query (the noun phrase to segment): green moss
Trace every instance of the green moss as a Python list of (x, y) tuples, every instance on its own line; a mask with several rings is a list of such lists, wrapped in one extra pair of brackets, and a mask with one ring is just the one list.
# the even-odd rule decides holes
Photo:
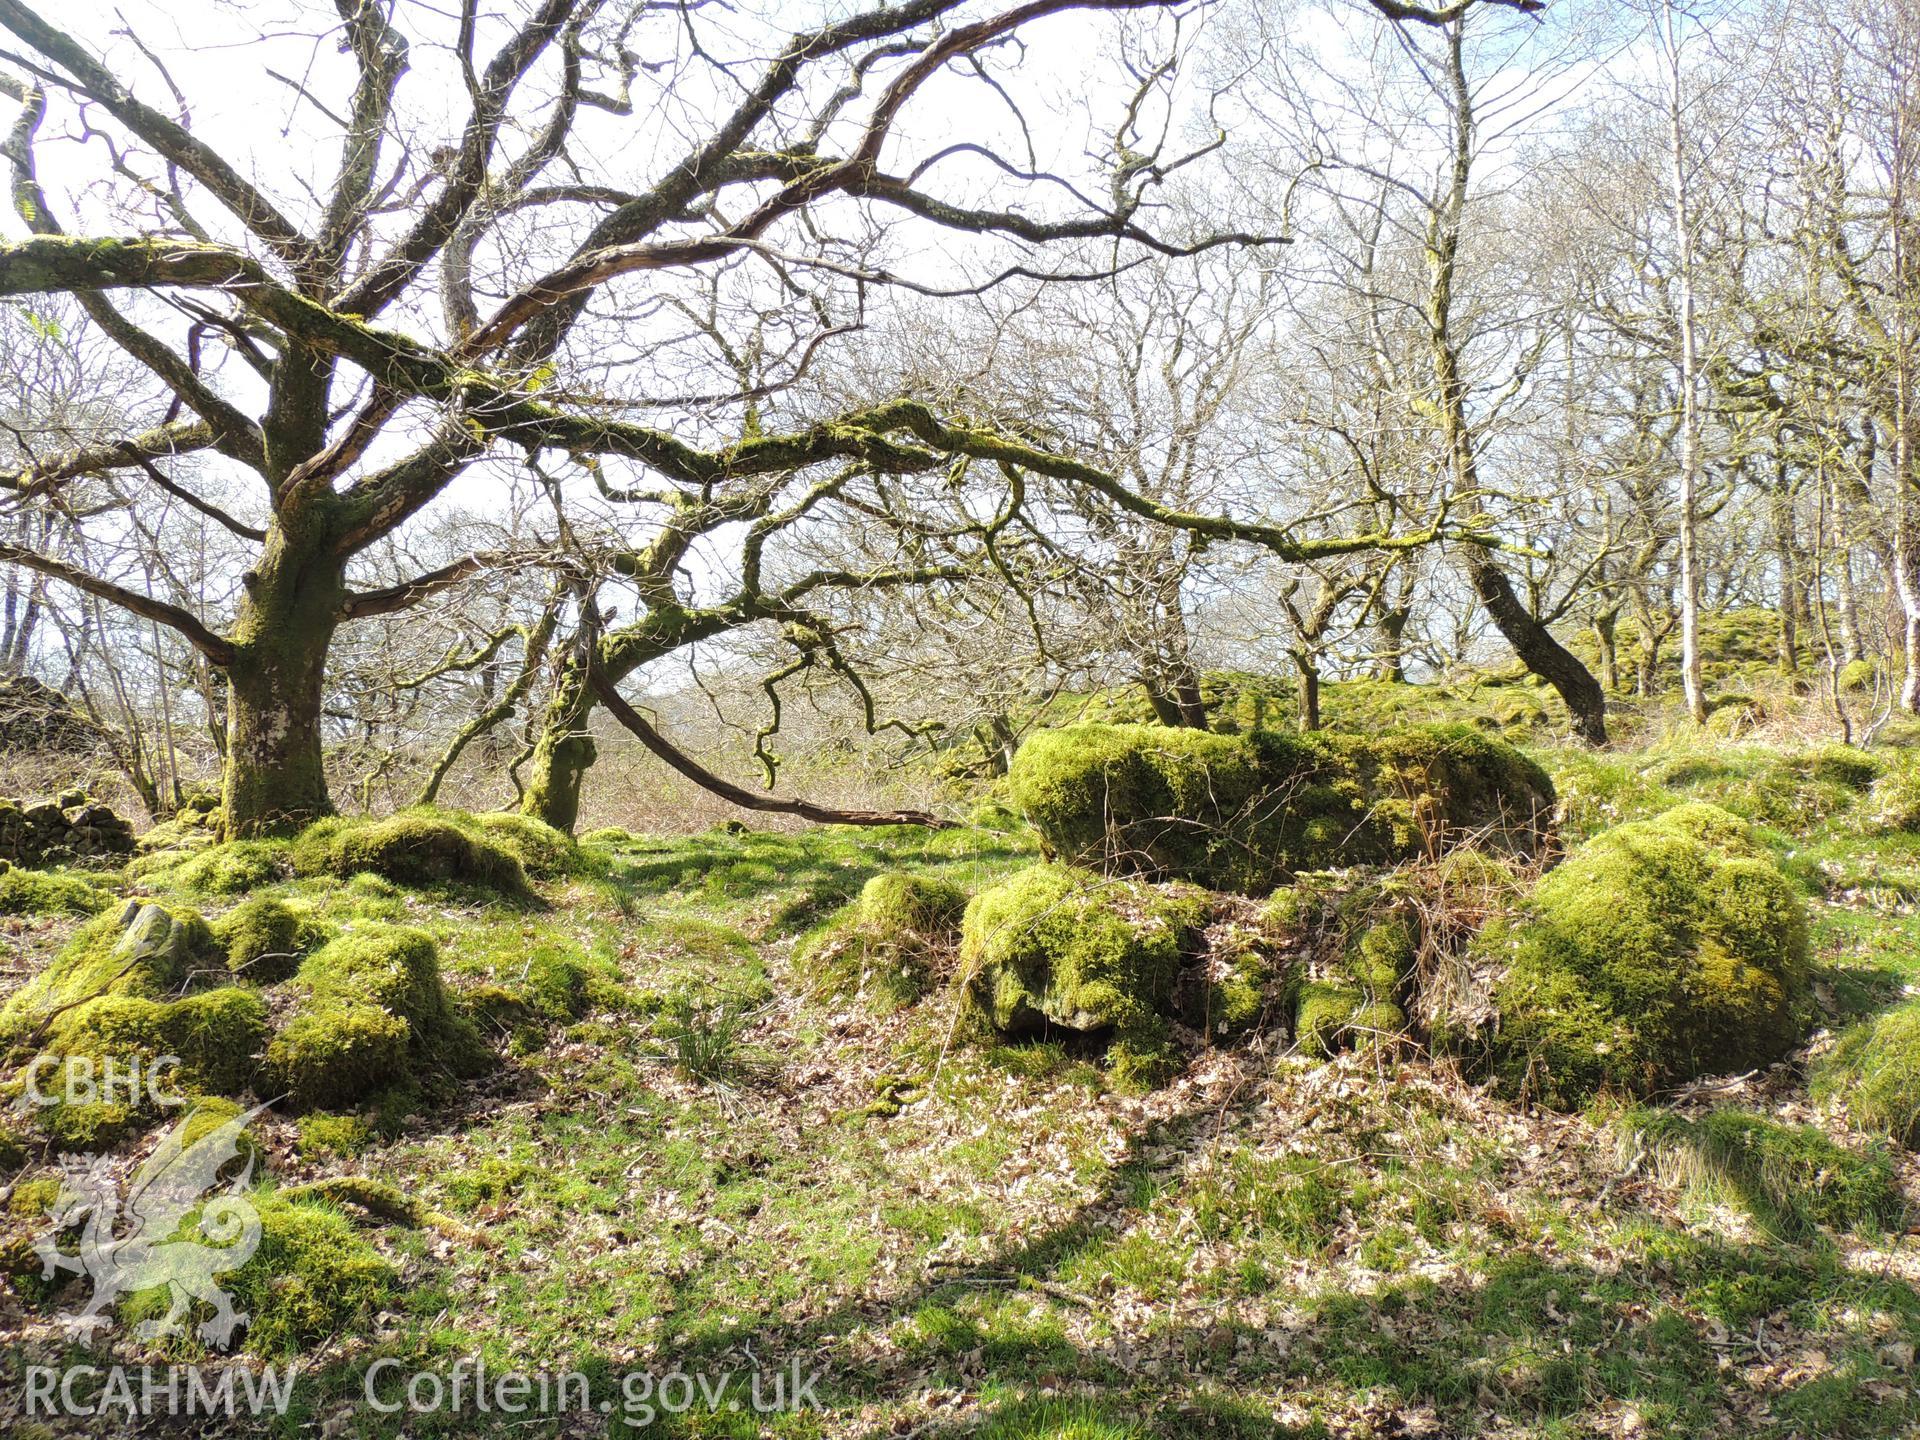
[(1881, 770), (1880, 762), (1863, 752), (1838, 745), (1785, 754), (1760, 748), (1724, 746), (1703, 750), (1690, 741), (1652, 766), (1651, 775), (1668, 789), (1706, 801), (1746, 819), (1792, 833), (1804, 834), (1822, 821), (1851, 810)]
[(1250, 1030), (1267, 1018), (1270, 1009), (1290, 1003), (1291, 996), (1278, 991), (1272, 932), (1260, 924), (1249, 928), (1236, 923), (1208, 933), (1208, 952), (1197, 1004), (1184, 1006), (1182, 1018), (1202, 1033), (1216, 1039), (1230, 1038)]
[(1705, 729), (1709, 735), (1734, 738), (1744, 735), (1766, 719), (1768, 713), (1765, 704), (1749, 694), (1737, 692), (1721, 693), (1710, 699)]
[[(241, 1102), (213, 1095), (195, 1097), (192, 1107), (178, 1126), (179, 1141), (183, 1148), (190, 1146), (231, 1122), (241, 1118), (247, 1112)], [(256, 1141), (245, 1129), (240, 1129), (235, 1138), (239, 1157), (231, 1163), (236, 1170), (249, 1161), (257, 1161), (260, 1154)]]
[(315, 1112), (299, 1116), (297, 1123), (298, 1147), (303, 1156), (324, 1156), (331, 1155), (352, 1158), (364, 1153), (374, 1142), (373, 1129), (363, 1116)]
[(464, 884), (495, 891), (511, 898), (523, 899), (532, 895), (521, 861), (503, 845), (479, 834), (477, 824), (463, 826), (439, 814), (405, 812), (381, 821), (336, 817), (314, 823), (292, 843), (291, 856), (295, 872), (304, 875), (329, 874), (345, 877), (369, 873), (406, 885)]
[(1551, 782), (1540, 768), (1510, 747), (1465, 725), (1414, 727), (1372, 736), (1267, 732), (1227, 735), (1145, 726), (1086, 725), (1037, 733), (1018, 751), (1010, 775), (1010, 792), (1055, 859), (1112, 872), (1191, 880), (1218, 889), (1262, 894), (1294, 872), (1339, 864), (1394, 863), (1464, 840), (1530, 853), (1542, 843), (1554, 799)]
[(105, 995), (155, 997), (177, 992), (195, 971), (217, 955), (210, 928), (197, 912), (130, 900), (117, 913), (102, 916), (82, 928), (43, 971), (18, 990), (0, 1010), (0, 1036), (29, 1032), (88, 1000)]
[(1876, 661), (1864, 658), (1847, 662), (1841, 669), (1838, 678), (1839, 688), (1848, 693), (1869, 689), (1873, 686), (1879, 673), (1879, 667)]
[(1336, 940), (1345, 934), (1335, 957), (1323, 967), (1324, 974), (1301, 985), (1295, 1013), (1295, 1042), (1305, 1054), (1324, 1057), (1349, 1047), (1381, 1043), (1399, 1037), (1409, 1026), (1399, 998), (1411, 971), (1418, 944), (1417, 933), (1409, 920), (1380, 907), (1387, 898), (1378, 887), (1367, 887), (1343, 898), (1329, 924)]
[(1368, 996), (1359, 987), (1331, 981), (1317, 980), (1306, 982), (1301, 986), (1295, 1021), (1296, 1042), (1305, 1053), (1316, 1056), (1329, 1056), (1340, 1048), (1349, 1035), (1351, 1020), (1368, 1007)]
[(1920, 1000), (1901, 1005), (1842, 1033), (1831, 1049), (1812, 1066), (1811, 1089), (1816, 1100), (1841, 1103), (1854, 1124), (1887, 1136), (1909, 1149), (1920, 1148)]
[(1136, 1084), (1164, 1071), (1170, 1059), (1164, 1014), (1170, 1007), (1182, 957), (1205, 918), (1205, 904), (1194, 897), (1057, 865), (1030, 867), (976, 896), (965, 910), (960, 961), (964, 993), (971, 1006), (1003, 1036), (1039, 1039), (1055, 1029), (1111, 1036), (1109, 1064), (1119, 1064), (1115, 1077)]
[(97, 1076), (101, 1062), (127, 1063), (136, 1056), (149, 1061), (173, 1055), (180, 1065), (165, 1078), (186, 1091), (228, 1096), (244, 1092), (252, 1082), (268, 1032), (266, 1007), (255, 993), (235, 987), (223, 987), (164, 1002), (122, 994), (103, 995), (60, 1016), (51, 1032), (47, 1053), (62, 1057), (70, 1064), (84, 1056)]
[[(246, 1349), (261, 1355), (295, 1354), (352, 1331), (367, 1322), (393, 1299), (399, 1277), (393, 1267), (357, 1233), (351, 1222), (337, 1208), (315, 1201), (287, 1199), (267, 1189), (248, 1196), (259, 1218), (259, 1246), (245, 1264), (219, 1278), (235, 1309), (250, 1316), (245, 1331)], [(123, 1306), (124, 1318), (136, 1322), (164, 1314), (170, 1301), (165, 1287), (133, 1295)]]
[(465, 1013), (486, 1031), (507, 1032), (536, 1021), (536, 1013), (523, 992), (509, 987), (492, 984), (482, 984), (464, 992), (457, 999)]
[(854, 901), (802, 939), (795, 951), (794, 965), (819, 990), (851, 998), (863, 998), (885, 1012), (915, 1002), (924, 994), (942, 958), (953, 951), (969, 897), (961, 887), (938, 877), (896, 870), (870, 878)]
[(1865, 806), (1867, 827), (1878, 833), (1920, 834), (1920, 767), (1909, 762), (1886, 772), (1873, 784)]
[(215, 943), (223, 950), (230, 970), (257, 984), (271, 984), (293, 975), (304, 957), (328, 941), (329, 929), (304, 909), (297, 909), (277, 897), (262, 895), (246, 900), (214, 921), (211, 928)]
[(214, 845), (194, 851), (162, 851), (134, 861), (129, 873), (147, 881), (200, 895), (219, 896), (243, 894), (283, 879), (289, 871), (288, 845), (282, 840), (246, 840)]
[(111, 1148), (132, 1133), (140, 1122), (140, 1114), (123, 1102), (77, 1101), (60, 1103), (44, 1108), (39, 1115), (39, 1123), (56, 1150), (95, 1153)]
[(1881, 774), (1884, 767), (1877, 758), (1863, 750), (1843, 745), (1828, 745), (1810, 752), (1802, 761), (1807, 774), (1817, 781), (1837, 784), (1856, 791), (1866, 791)]
[(8, 1201), (8, 1212), (13, 1216), (31, 1221), (39, 1221), (51, 1214), (62, 1187), (62, 1180), (57, 1176), (42, 1176), (21, 1181), (15, 1185)]
[(269, 1089), (289, 1095), (298, 1108), (335, 1108), (428, 1071), (464, 1077), (486, 1066), (489, 1057), (470, 1021), (453, 1009), (441, 977), (433, 939), (418, 930), (382, 927), (346, 934), (313, 953), (302, 965), (292, 982), (302, 993), (302, 1008), (266, 1047), (264, 1071)]
[(267, 1087), (278, 1095), (285, 1095), (296, 1108), (335, 1108), (358, 1101), (407, 1074), (412, 1033), (405, 1020), (373, 1005), (348, 1003), (329, 1006), (322, 1011), (297, 1015), (269, 1041), (263, 1061)]
[(1765, 858), (1738, 818), (1697, 802), (1608, 832), (1588, 843), (1542, 881), (1518, 925), (1491, 927), (1478, 946), (1484, 960), (1509, 967), (1493, 994), (1500, 1016), (1497, 1068), (1506, 1086), (1567, 1107), (1604, 1088), (1637, 1094), (1703, 1074), (1750, 1069), (1780, 1058), (1804, 1031), (1809, 990), (1805, 909), (1789, 881)]
[(69, 875), (14, 867), (0, 869), (0, 915), (95, 915), (114, 902), (110, 895), (85, 879)]
[(514, 856), (528, 875), (540, 878), (555, 878), (574, 873), (580, 868), (581, 856), (578, 845), (568, 834), (529, 815), (500, 812), (483, 812), (467, 817), (453, 816), (454, 824), (468, 818), (481, 836)]
[(436, 948), (430, 936), (419, 930), (377, 927), (345, 934), (304, 961), (296, 977), (317, 1004), (346, 1001), (371, 1004), (383, 1008), (425, 1031), (444, 1023), (448, 1014), (446, 993), (440, 975)]

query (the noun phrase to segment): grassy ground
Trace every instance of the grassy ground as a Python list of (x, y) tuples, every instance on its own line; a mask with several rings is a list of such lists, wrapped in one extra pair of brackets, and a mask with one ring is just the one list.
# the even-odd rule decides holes
[[(388, 1179), (447, 1221), (417, 1228), (355, 1216), (401, 1277), (368, 1323), (307, 1351), (294, 1405), (265, 1429), (284, 1435), (671, 1435), (1108, 1437), (1164, 1436), (1898, 1436), (1919, 1433), (1920, 1257), (1899, 1202), (1920, 1197), (1920, 1170), (1809, 1104), (1800, 1063), (1697, 1086), (1653, 1109), (1556, 1116), (1508, 1107), (1429, 1063), (1357, 1056), (1309, 1064), (1272, 1034), (1197, 1055), (1177, 1082), (1144, 1097), (1114, 1093), (1088, 1059), (1049, 1045), (987, 1049), (960, 1036), (944, 994), (890, 1015), (816, 992), (791, 963), (795, 939), (884, 868), (919, 868), (977, 886), (1030, 858), (1020, 832), (823, 832), (595, 840), (588, 874), (544, 885), (545, 909), (327, 880), (280, 882), (331, 917), (402, 918), (437, 934), (450, 986), (511, 983), (541, 947), (575, 948), (616, 964), (633, 1001), (537, 1036), (498, 1034), (507, 1062), (451, 1102), (326, 1122), (273, 1118), (256, 1129), (278, 1184), (356, 1173)], [(1775, 751), (1721, 747), (1597, 758), (1551, 752), (1578, 834), (1696, 795), (1755, 812), (1814, 899), (1820, 994), (1830, 1024), (1890, 1004), (1920, 968), (1920, 837), (1865, 835), (1855, 803), (1812, 777), (1783, 801)], [(585, 1414), (379, 1414), (360, 1403), (369, 1366), (441, 1372), (474, 1355), (493, 1373), (586, 1371), (596, 1388)], [(793, 1365), (822, 1372), (816, 1410), (753, 1416), (745, 1382), (647, 1428), (628, 1424), (618, 1377), (638, 1371), (744, 1375)], [(0, 1339), (18, 1364), (101, 1359), (62, 1340), (50, 1313), (79, 1291), (0, 1300)], [(12, 919), (14, 982), (45, 958), (71, 920)]]

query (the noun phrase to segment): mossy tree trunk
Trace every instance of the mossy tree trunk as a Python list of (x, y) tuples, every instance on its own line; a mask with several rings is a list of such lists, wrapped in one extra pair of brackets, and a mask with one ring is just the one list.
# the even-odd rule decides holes
[(1411, 618), (1410, 608), (1397, 605), (1379, 610), (1376, 625), (1382, 641), (1382, 652), (1376, 674), (1378, 679), (1392, 683), (1405, 683), (1404, 635)]
[(1590, 628), (1595, 640), (1600, 684), (1610, 693), (1617, 693), (1620, 687), (1617, 639), (1618, 606), (1597, 610), (1590, 619)]
[(223, 785), (225, 831), (231, 839), (295, 827), (332, 812), (325, 775), (321, 721), (326, 661), (346, 595), (343, 563), (328, 545), (291, 543), (278, 528), (269, 534), (259, 563), (246, 575), (244, 596), (232, 635), (233, 652), (226, 666), (228, 726)]
[(1321, 726), (1320, 688), (1321, 682), (1319, 671), (1311, 653), (1295, 649), (1290, 653), (1299, 676), (1298, 705), (1298, 726), (1303, 731), (1317, 731)]
[(529, 779), (521, 804), (522, 812), (570, 834), (578, 823), (581, 791), (585, 775), (597, 757), (597, 748), (588, 728), (595, 702), (587, 682), (586, 667), (577, 653), (562, 666), (546, 708), (530, 764)]

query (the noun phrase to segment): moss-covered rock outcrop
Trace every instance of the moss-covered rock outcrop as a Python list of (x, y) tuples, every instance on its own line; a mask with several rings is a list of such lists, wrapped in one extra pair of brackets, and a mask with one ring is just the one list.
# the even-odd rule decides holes
[(1755, 843), (1745, 822), (1715, 806), (1689, 802), (1648, 820), (1620, 826), (1590, 841), (1540, 883), (1519, 921), (1492, 926), (1476, 947), (1484, 961), (1505, 971), (1492, 992), (1500, 1020), (1491, 1053), (1503, 1086), (1559, 1106), (1574, 1106), (1603, 1088), (1638, 1095), (1701, 1075), (1747, 1070), (1781, 1058), (1805, 1031), (1809, 986), (1804, 904), (1788, 879)]
[(295, 973), (303, 959), (330, 939), (330, 929), (307, 911), (272, 895), (259, 895), (242, 902), (211, 923), (212, 939), (224, 954), (229, 970), (251, 983), (265, 985), (284, 980)]
[(1083, 725), (1036, 733), (1017, 753), (1010, 774), (1010, 795), (1039, 833), (1050, 858), (1109, 873), (1191, 881), (1211, 889), (1263, 894), (1298, 871), (1359, 864), (1392, 864), (1463, 842), (1530, 855), (1546, 844), (1555, 794), (1546, 772), (1513, 748), (1466, 725), (1415, 726), (1375, 736), (1259, 731), (1234, 735), (1134, 725)]
[(1060, 1031), (1108, 1038), (1108, 1063), (1118, 1083), (1135, 1087), (1162, 1079), (1174, 1061), (1168, 1027), (1183, 959), (1195, 949), (1209, 912), (1207, 897), (1050, 863), (1029, 868), (978, 894), (966, 908), (959, 964), (965, 999), (996, 1032), (1016, 1039)]
[(45, 1023), (83, 1003), (104, 995), (124, 995), (151, 999), (166, 996), (182, 986), (191, 970), (217, 955), (211, 929), (198, 912), (130, 899), (115, 913), (102, 916), (82, 928), (45, 969), (12, 995), (0, 1012), (0, 1038), (10, 1037)]
[(820, 990), (869, 1000), (884, 1010), (915, 1002), (924, 994), (944, 958), (950, 957), (958, 941), (969, 895), (960, 886), (939, 877), (893, 870), (867, 880), (858, 897), (804, 939), (796, 949), (794, 963)]
[(429, 935), (410, 929), (384, 927), (342, 935), (307, 958), (291, 982), (300, 1001), (299, 1009), (267, 1045), (264, 1058), (265, 1085), (274, 1094), (286, 1094), (297, 1108), (334, 1108), (411, 1079), (471, 1075), (485, 1068), (489, 1055), (469, 1020), (455, 1011), (442, 981), (436, 947)]
[[(473, 817), (426, 811), (407, 811), (381, 820), (335, 816), (316, 822), (297, 837), (291, 848), (292, 867), (300, 875), (331, 874), (342, 878), (369, 872), (404, 885), (460, 884), (494, 890), (510, 898), (522, 899), (531, 896), (526, 869), (515, 851)], [(520, 830), (500, 830), (497, 835), (531, 850), (533, 845)]]

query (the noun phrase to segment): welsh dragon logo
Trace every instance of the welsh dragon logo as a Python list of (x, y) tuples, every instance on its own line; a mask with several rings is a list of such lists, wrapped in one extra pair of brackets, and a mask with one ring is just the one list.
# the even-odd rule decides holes
[[(236, 1310), (213, 1277), (243, 1265), (258, 1248), (261, 1230), (258, 1214), (244, 1195), (254, 1167), (251, 1147), (243, 1145), (244, 1128), (265, 1106), (232, 1118), (187, 1143), (191, 1114), (174, 1127), (131, 1179), (122, 1198), (108, 1159), (77, 1157), (63, 1159), (64, 1179), (46, 1230), (34, 1243), (47, 1279), (66, 1269), (92, 1278), (94, 1294), (83, 1311), (62, 1317), (69, 1333), (84, 1337), (111, 1323), (109, 1310), (120, 1296), (165, 1287), (170, 1305), (164, 1316), (140, 1324), (135, 1334), (147, 1340), (179, 1334), (193, 1301), (205, 1302), (215, 1312), (196, 1328), (206, 1342), (225, 1349), (249, 1316)], [(59, 1237), (82, 1224), (76, 1251), (60, 1250)], [(238, 1174), (223, 1182), (220, 1175), (246, 1154)]]

